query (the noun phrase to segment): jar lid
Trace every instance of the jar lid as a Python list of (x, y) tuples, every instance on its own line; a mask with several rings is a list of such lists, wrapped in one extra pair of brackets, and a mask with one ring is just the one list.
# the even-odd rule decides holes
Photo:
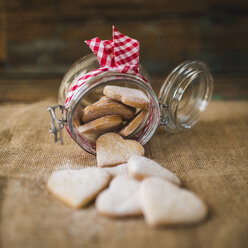
[(163, 125), (167, 132), (174, 132), (190, 128), (195, 125), (206, 109), (212, 95), (213, 89), (213, 78), (207, 67), (203, 62), (197, 61), (185, 61), (174, 69), (165, 80), (160, 90), (159, 96), (160, 112), (160, 124)]

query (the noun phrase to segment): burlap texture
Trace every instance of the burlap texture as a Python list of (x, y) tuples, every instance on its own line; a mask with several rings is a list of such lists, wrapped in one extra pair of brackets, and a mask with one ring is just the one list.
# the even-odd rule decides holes
[(96, 165), (95, 157), (85, 152), (74, 143), (68, 135), (64, 132), (65, 145), (54, 144), (52, 135), (47, 132), (50, 126), (50, 115), (45, 110), (46, 106), (56, 104), (52, 99), (31, 104), (24, 104), (0, 105), (0, 197), (1, 247), (116, 247), (120, 248), (125, 247), (168, 247), (189, 248), (196, 247), (217, 248), (226, 247), (235, 248), (248, 246), (248, 123), (248, 102), (212, 102), (203, 118), (193, 129), (175, 134), (168, 134), (160, 128), (146, 146), (146, 156), (155, 160), (174, 172), (182, 179), (183, 186), (197, 193), (209, 205), (209, 215), (207, 220), (197, 226), (155, 229), (149, 228), (142, 218), (119, 220), (108, 219), (97, 214), (93, 204), (86, 208), (78, 211), (70, 209), (52, 197), (46, 189), (45, 184), (46, 178), (53, 170), (68, 167), (75, 168)]

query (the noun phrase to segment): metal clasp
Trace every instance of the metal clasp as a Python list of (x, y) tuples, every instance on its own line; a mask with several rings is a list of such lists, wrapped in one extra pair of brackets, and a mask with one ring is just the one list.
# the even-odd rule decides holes
[(51, 123), (51, 127), (49, 131), (49, 132), (54, 134), (55, 138), (55, 142), (59, 141), (60, 139), (61, 145), (63, 145), (62, 130), (64, 128), (66, 121), (62, 116), (60, 119), (58, 119), (55, 112), (57, 108), (58, 109), (61, 110), (61, 115), (63, 115), (64, 111), (66, 111), (65, 106), (59, 105), (55, 105), (57, 106), (51, 106), (47, 107), (46, 111), (50, 111), (51, 116), (52, 120)]
[(162, 103), (162, 99), (160, 98), (158, 99), (160, 110), (160, 125), (167, 125), (168, 122), (166, 117), (167, 117), (166, 111), (167, 112), (171, 110), (171, 108), (167, 105)]

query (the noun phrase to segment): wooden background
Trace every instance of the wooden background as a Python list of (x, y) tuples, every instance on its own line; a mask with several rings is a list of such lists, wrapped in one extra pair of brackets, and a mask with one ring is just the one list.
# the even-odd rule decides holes
[[(242, 0), (133, 0), (120, 1), (116, 0), (0, 0), (0, 83), (9, 83), (6, 79), (16, 78), (14, 79), (32, 78), (38, 84), (41, 78), (55, 79), (56, 88), (67, 68), (75, 61), (90, 52), (89, 48), (82, 41), (97, 36), (103, 39), (111, 39), (111, 27), (113, 23), (123, 33), (139, 40), (141, 44), (141, 61), (156, 82), (160, 80), (179, 63), (188, 59), (196, 59), (204, 61), (209, 67), (214, 76), (228, 79), (227, 85), (240, 83), (239, 93), (243, 94), (243, 89), (247, 89), (248, 67), (248, 1)], [(221, 84), (217, 79), (217, 88), (222, 88)]]

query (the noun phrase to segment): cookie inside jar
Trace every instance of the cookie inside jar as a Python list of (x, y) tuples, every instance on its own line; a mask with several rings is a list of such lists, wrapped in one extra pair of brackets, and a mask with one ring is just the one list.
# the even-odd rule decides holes
[(114, 82), (103, 83), (92, 88), (87, 91), (76, 106), (73, 117), (73, 125), (78, 138), (88, 143), (93, 147), (95, 147), (95, 143), (98, 138), (105, 133), (112, 132), (118, 133), (124, 138), (133, 139), (138, 141), (141, 139), (146, 127), (148, 123), (149, 116), (152, 115), (151, 100), (146, 91), (141, 87), (127, 80), (123, 82), (123, 80), (115, 80)]

